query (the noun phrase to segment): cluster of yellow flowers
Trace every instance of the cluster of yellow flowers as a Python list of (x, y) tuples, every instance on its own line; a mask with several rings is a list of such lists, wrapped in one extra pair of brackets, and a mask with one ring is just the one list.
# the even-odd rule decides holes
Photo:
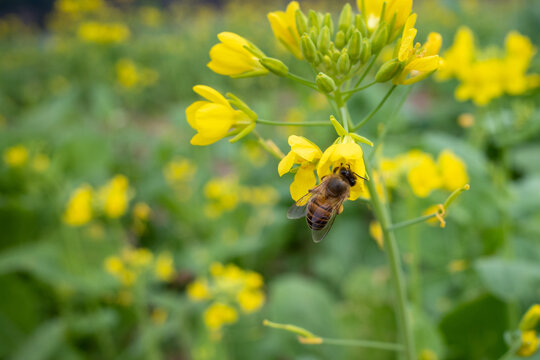
[(150, 217), (152, 211), (148, 204), (143, 202), (139, 202), (134, 205), (132, 214), (133, 218), (133, 228), (136, 234), (141, 235), (145, 232), (147, 228), (148, 220)]
[(130, 37), (130, 30), (125, 24), (119, 23), (105, 23), (94, 21), (87, 21), (80, 24), (77, 31), (77, 35), (82, 41), (91, 43), (104, 44), (116, 44), (125, 42)]
[(15, 145), (4, 150), (3, 154), (3, 158), (4, 162), (8, 167), (15, 168), (20, 168), (30, 163), (32, 169), (38, 172), (43, 172), (49, 167), (50, 161), (49, 157), (47, 155), (40, 153), (35, 154), (31, 157), (29, 149), (23, 145)]
[(159, 78), (159, 74), (155, 70), (138, 66), (131, 59), (122, 59), (117, 61), (116, 66), (116, 71), (117, 81), (122, 87), (127, 89), (148, 87), (155, 84)]
[(105, 2), (102, 0), (57, 0), (55, 3), (55, 10), (63, 14), (74, 18), (79, 17), (84, 14), (97, 12), (101, 10), (105, 7)]
[(237, 266), (233, 264), (222, 265), (221, 263), (214, 263), (209, 267), (210, 277), (199, 277), (187, 286), (187, 297), (196, 302), (213, 301), (206, 309), (203, 316), (205, 324), (210, 331), (215, 332), (219, 332), (224, 325), (235, 323), (238, 318), (238, 307), (243, 313), (248, 314), (255, 312), (261, 308), (265, 301), (265, 295), (262, 289), (264, 283), (261, 275), (255, 272), (243, 270)]
[(471, 99), (477, 106), (484, 106), (492, 100), (505, 94), (512, 95), (519, 95), (540, 86), (540, 74), (527, 74), (530, 63), (537, 50), (526, 36), (520, 34), (516, 31), (512, 31), (506, 36), (504, 54), (502, 49), (489, 48), (484, 50), (476, 48), (474, 42), (474, 35), (468, 27), (460, 27), (456, 33), (453, 44), (443, 55), (443, 65), (437, 73), (437, 79), (444, 80), (455, 78), (461, 81), (455, 92), (456, 98), (461, 101)]
[(386, 186), (393, 188), (397, 187), (401, 183), (400, 178), (405, 175), (412, 190), (415, 195), (422, 198), (429, 196), (433, 190), (444, 189), (449, 191), (453, 191), (463, 187), (468, 183), (469, 179), (466, 164), (459, 157), (449, 150), (443, 150), (435, 161), (432, 155), (418, 150), (411, 150), (405, 154), (397, 156), (394, 158), (385, 158), (381, 160), (380, 167), (381, 174)]
[(279, 197), (277, 192), (272, 186), (241, 186), (238, 182), (238, 178), (231, 176), (224, 176), (226, 177), (214, 178), (208, 181), (204, 188), (204, 194), (208, 201), (205, 210), (205, 215), (210, 218), (216, 218), (220, 216), (225, 212), (233, 210), (241, 203), (249, 204), (254, 206), (265, 205), (272, 205), (276, 203)]
[(176, 158), (171, 161), (167, 163), (163, 170), (163, 174), (166, 180), (171, 186), (180, 185), (192, 180), (197, 170), (197, 167), (195, 163), (189, 159), (181, 158)]
[(521, 332), (521, 339), (522, 343), (517, 353), (520, 356), (527, 357), (531, 356), (536, 353), (540, 345), (540, 341), (538, 337), (537, 328), (538, 324), (540, 324), (540, 304), (535, 304), (527, 311), (521, 320), (519, 327), (519, 329)]
[(123, 175), (115, 175), (108, 183), (96, 190), (87, 184), (83, 184), (73, 191), (71, 195), (63, 215), (63, 220), (67, 225), (74, 226), (79, 226), (87, 224), (97, 214), (102, 213), (111, 218), (118, 218), (124, 214), (127, 210), (129, 202), (134, 192), (130, 189), (128, 179)]
[(157, 280), (166, 282), (171, 281), (175, 273), (174, 262), (171, 254), (167, 252), (160, 253), (156, 258), (149, 249), (143, 248), (135, 248), (127, 247), (122, 250), (121, 254), (107, 257), (104, 263), (105, 270), (119, 280), (124, 286), (129, 287), (134, 285), (138, 278), (151, 276)]

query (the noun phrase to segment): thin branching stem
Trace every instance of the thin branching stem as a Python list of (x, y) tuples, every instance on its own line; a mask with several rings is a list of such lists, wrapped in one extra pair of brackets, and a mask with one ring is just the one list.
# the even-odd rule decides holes
[(355, 131), (357, 130), (370, 120), (382, 107), (393, 92), (397, 87), (397, 85), (393, 85), (374, 110), (363, 119), (356, 125), (354, 127), (352, 130)]
[(280, 126), (328, 126), (332, 126), (331, 122), (327, 121), (321, 122), (288, 122), (272, 121), (266, 120), (258, 119), (257, 118), (256, 123), (265, 125)]

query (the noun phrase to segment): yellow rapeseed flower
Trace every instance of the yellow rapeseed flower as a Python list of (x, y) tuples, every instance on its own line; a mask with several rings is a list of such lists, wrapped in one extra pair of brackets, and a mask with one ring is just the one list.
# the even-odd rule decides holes
[(252, 290), (244, 289), (237, 294), (237, 301), (239, 305), (243, 312), (247, 313), (247, 314), (255, 312), (261, 308), (265, 301), (265, 296), (263, 292), (259, 290)]
[(446, 50), (442, 56), (443, 60), (439, 69), (435, 75), (438, 80), (446, 80), (452, 77), (456, 77), (460, 78), (467, 71), (474, 59), (475, 55), (474, 40), (474, 36), (471, 30), (465, 26), (461, 26), (456, 33), (454, 37), (454, 41), (451, 47)]
[(520, 331), (525, 331), (535, 329), (540, 322), (540, 304), (533, 304), (524, 315), (521, 320), (519, 326)]
[(537, 352), (539, 345), (538, 333), (534, 330), (529, 330), (521, 333), (522, 345), (518, 350), (516, 354), (523, 357), (527, 357), (531, 356)]
[(17, 145), (8, 148), (4, 150), (3, 155), (3, 159), (6, 164), (11, 167), (19, 167), (25, 165), (28, 160), (29, 154), (28, 150), (25, 146), (21, 145)]
[(414, 194), (419, 197), (426, 197), (433, 191), (441, 187), (442, 181), (437, 165), (430, 154), (422, 153), (415, 154), (414, 165), (408, 170), (407, 177), (410, 186)]
[(380, 249), (382, 250), (384, 247), (384, 240), (383, 235), (382, 228), (379, 222), (377, 221), (371, 221), (369, 225), (369, 232), (371, 236), (375, 241)]
[(466, 164), (462, 160), (449, 150), (443, 150), (439, 155), (437, 160), (442, 180), (442, 185), (448, 190), (453, 191), (461, 188), (466, 185), (469, 181)]
[(251, 43), (244, 38), (234, 33), (228, 32), (223, 32), (218, 35), (218, 39), (222, 42), (213, 46), (210, 51), (210, 56), (211, 60), (207, 65), (210, 69), (219, 74), (229, 76), (234, 78), (241, 77), (264, 75), (268, 74), (268, 70), (262, 66), (257, 57), (251, 52), (247, 48), (253, 49), (256, 53), (260, 53), (263, 56), (262, 52)]
[(300, 46), (300, 35), (297, 28), (295, 13), (300, 8), (297, 1), (293, 1), (288, 4), (285, 12), (283, 11), (278, 11), (270, 12), (267, 16), (276, 39), (282, 44), (297, 58), (301, 60), (303, 58)]
[(120, 257), (116, 256), (110, 256), (106, 258), (105, 263), (105, 270), (109, 273), (113, 275), (118, 275), (124, 269), (124, 265)]
[(208, 145), (214, 143), (228, 135), (230, 130), (235, 126), (248, 125), (252, 124), (252, 120), (243, 112), (239, 110), (235, 110), (229, 103), (225, 97), (215, 90), (207, 86), (201, 85), (192, 87), (195, 92), (208, 101), (197, 101), (189, 106), (186, 110), (186, 117), (189, 125), (198, 132), (191, 140), (191, 144), (196, 145)]
[(155, 267), (155, 271), (156, 277), (160, 280), (165, 281), (169, 281), (173, 278), (175, 271), (174, 267), (174, 263), (172, 255), (168, 253), (162, 253), (157, 256)]
[(438, 55), (442, 42), (442, 38), (440, 34), (432, 32), (428, 36), (426, 43), (422, 46), (418, 43), (414, 44), (414, 40), (416, 36), (417, 31), (414, 27), (416, 19), (416, 14), (412, 13), (407, 19), (404, 26), (401, 41), (399, 44), (398, 59), (403, 68), (399, 74), (393, 78), (394, 84), (408, 85), (424, 79), (439, 68), (441, 60)]
[(86, 224), (92, 219), (93, 213), (92, 206), (93, 194), (93, 190), (91, 186), (86, 184), (83, 184), (72, 193), (69, 200), (62, 219), (67, 225), (74, 226), (80, 226)]
[(123, 175), (116, 175), (104, 186), (98, 190), (98, 197), (103, 207), (103, 209), (106, 215), (111, 218), (117, 218), (123, 215), (127, 211), (130, 195), (129, 180)]
[(278, 163), (278, 173), (281, 176), (290, 171), (294, 164), (300, 165), (296, 172), (294, 179), (290, 187), (290, 191), (292, 198), (296, 201), (306, 194), (311, 188), (315, 187), (317, 180), (314, 172), (318, 161), (322, 157), (322, 152), (319, 147), (307, 139), (300, 136), (292, 135), (287, 139), (292, 150)]
[(44, 154), (39, 154), (35, 155), (32, 161), (32, 167), (35, 171), (40, 172), (42, 172), (48, 169), (50, 162), (50, 160), (48, 156)]
[(520, 34), (516, 31), (512, 31), (506, 36), (505, 43), (504, 71), (502, 74), (503, 87), (506, 93), (513, 95), (519, 95), (530, 89), (540, 86), (539, 74), (526, 75), (529, 65), (537, 50), (533, 45), (529, 38)]
[(236, 310), (232, 307), (226, 304), (218, 302), (214, 302), (211, 306), (206, 309), (204, 313), (204, 321), (207, 327), (212, 331), (219, 331), (223, 325), (235, 323), (238, 318), (238, 314)]
[(210, 202), (205, 210), (207, 217), (214, 218), (219, 216), (224, 212), (233, 210), (238, 205), (239, 199), (239, 188), (237, 179), (235, 177), (228, 176), (220, 178), (215, 178), (208, 181), (204, 187), (204, 195)]
[[(351, 136), (345, 135), (337, 140), (335, 143), (325, 150), (317, 166), (317, 172), (319, 179), (331, 174), (334, 169), (341, 166), (350, 166), (351, 171), (361, 177), (366, 178), (366, 173), (362, 148), (355, 142)], [(355, 200), (363, 194), (364, 185), (362, 179), (357, 179), (356, 184), (351, 188), (348, 200)]]
[(115, 65), (117, 79), (118, 83), (125, 88), (131, 88), (135, 87), (139, 80), (139, 76), (134, 62), (128, 59), (122, 59), (117, 61), (116, 66)]
[(142, 202), (137, 202), (133, 208), (133, 217), (139, 220), (144, 221), (148, 220), (149, 217), (151, 213), (151, 208), (146, 203)]
[(167, 319), (168, 315), (168, 313), (165, 309), (161, 308), (157, 308), (152, 311), (151, 315), (151, 319), (153, 323), (157, 325), (161, 325), (165, 323)]
[(122, 43), (128, 39), (130, 35), (130, 31), (128, 27), (121, 23), (101, 23), (93, 21), (88, 21), (80, 24), (76, 35), (82, 40), (86, 42), (104, 44)]
[(390, 38), (392, 39), (399, 31), (404, 24), (412, 9), (412, 0), (361, 0), (357, 0), (357, 6), (364, 18), (364, 20), (369, 31), (372, 32), (377, 28), (381, 20), (380, 17), (384, 2), (386, 1), (387, 4), (383, 20), (388, 24), (391, 22), (393, 17), (395, 16), (395, 20), (393, 28), (391, 30)]
[(455, 96), (457, 100), (464, 101), (471, 99), (476, 105), (481, 106), (487, 105), (490, 101), (503, 95), (504, 91), (502, 80), (502, 75), (505, 70), (504, 62), (496, 58), (489, 58), (483, 60), (474, 62), (467, 68), (463, 72), (460, 76), (460, 84), (455, 91)]
[(207, 279), (203, 278), (198, 278), (187, 286), (187, 294), (189, 298), (196, 302), (210, 299), (211, 295)]

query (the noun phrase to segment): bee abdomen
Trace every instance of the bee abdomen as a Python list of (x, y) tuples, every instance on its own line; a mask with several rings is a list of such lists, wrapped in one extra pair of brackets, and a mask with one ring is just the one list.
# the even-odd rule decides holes
[(331, 207), (322, 205), (314, 200), (308, 208), (306, 219), (309, 226), (312, 230), (320, 230), (324, 228), (328, 222), (331, 216)]

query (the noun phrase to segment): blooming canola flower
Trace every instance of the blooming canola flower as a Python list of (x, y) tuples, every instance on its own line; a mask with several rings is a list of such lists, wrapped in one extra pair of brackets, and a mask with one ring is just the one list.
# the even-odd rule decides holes
[(297, 1), (293, 1), (288, 4), (285, 12), (283, 11), (276, 11), (268, 13), (268, 19), (271, 25), (275, 37), (297, 58), (301, 60), (303, 58), (300, 46), (300, 35), (298, 32), (295, 13), (300, 8)]
[(422, 46), (418, 43), (414, 44), (414, 40), (418, 31), (414, 27), (417, 15), (413, 13), (408, 17), (403, 29), (402, 39), (399, 45), (398, 58), (403, 67), (401, 71), (393, 80), (394, 84), (398, 84), (407, 85), (415, 83), (424, 79), (440, 67), (441, 60), (438, 55), (442, 42), (441, 34), (433, 32), (429, 34), (426, 43)]
[(238, 126), (254, 124), (252, 120), (242, 111), (234, 109), (223, 95), (210, 87), (203, 85), (196, 85), (193, 89), (196, 93), (206, 99), (206, 101), (197, 101), (190, 105), (186, 110), (187, 123), (198, 132), (191, 140), (191, 145), (207, 145), (212, 144), (227, 136), (233, 127)]
[(210, 51), (210, 55), (211, 61), (206, 65), (213, 71), (219, 74), (229, 76), (234, 78), (241, 77), (264, 75), (268, 74), (268, 70), (260, 64), (258, 57), (253, 54), (257, 53), (260, 57), (265, 55), (251, 43), (244, 38), (232, 32), (223, 32), (218, 34), (218, 38), (221, 42), (213, 46)]
[(395, 18), (391, 33), (389, 38), (394, 38), (394, 37), (404, 24), (412, 9), (412, 0), (357, 0), (357, 5), (364, 17), (368, 29), (371, 33), (375, 30), (381, 21), (380, 17), (384, 2), (387, 3), (383, 19), (388, 24), (390, 23), (395, 15)]

